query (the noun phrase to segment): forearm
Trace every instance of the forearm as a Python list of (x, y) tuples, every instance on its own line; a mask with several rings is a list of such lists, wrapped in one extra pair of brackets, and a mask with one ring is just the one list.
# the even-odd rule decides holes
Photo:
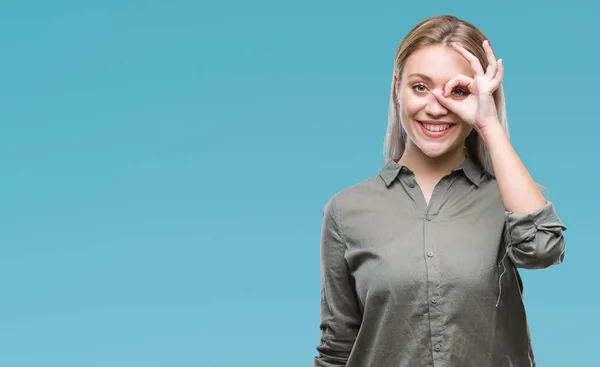
[(531, 213), (545, 205), (546, 201), (542, 193), (517, 154), (504, 130), (498, 121), (494, 121), (486, 125), (485, 129), (480, 129), (479, 133), (484, 141), (489, 151), (500, 193), (504, 206), (507, 211), (524, 213)]

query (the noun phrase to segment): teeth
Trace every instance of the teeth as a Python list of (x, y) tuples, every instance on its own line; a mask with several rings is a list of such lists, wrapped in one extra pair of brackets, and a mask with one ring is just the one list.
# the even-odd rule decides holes
[(423, 124), (424, 127), (429, 131), (438, 132), (447, 130), (450, 126), (450, 124), (446, 124), (442, 125), (438, 124)]

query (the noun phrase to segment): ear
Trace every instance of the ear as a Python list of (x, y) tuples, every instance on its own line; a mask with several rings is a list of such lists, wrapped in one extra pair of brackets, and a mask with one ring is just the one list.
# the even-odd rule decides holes
[(399, 82), (399, 78), (398, 74), (394, 73), (393, 76), (393, 81), (394, 89), (397, 97), (398, 96), (399, 96), (400, 87)]

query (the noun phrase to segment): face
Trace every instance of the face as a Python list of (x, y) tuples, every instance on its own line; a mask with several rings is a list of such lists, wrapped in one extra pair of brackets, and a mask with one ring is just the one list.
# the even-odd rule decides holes
[[(432, 158), (455, 154), (462, 154), (465, 140), (472, 130), (470, 126), (438, 102), (430, 90), (437, 89), (443, 91), (445, 84), (456, 75), (462, 74), (473, 78), (473, 74), (470, 64), (457, 52), (450, 47), (446, 47), (439, 45), (432, 45), (423, 47), (414, 52), (406, 59), (401, 78), (396, 83), (396, 90), (400, 103), (400, 113), (402, 124), (408, 136), (407, 147), (408, 151), (417, 148), (426, 155)], [(451, 97), (457, 99), (464, 99), (468, 94), (465, 88), (459, 87), (452, 90)]]

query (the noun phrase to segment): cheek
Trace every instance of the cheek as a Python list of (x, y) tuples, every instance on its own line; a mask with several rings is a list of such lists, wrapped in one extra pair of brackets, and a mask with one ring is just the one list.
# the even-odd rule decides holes
[(462, 132), (461, 133), (462, 137), (466, 139), (470, 134), (473, 130), (473, 128), (467, 124), (463, 122), (464, 123), (461, 123)]
[(425, 108), (426, 104), (423, 98), (421, 98), (408, 94), (404, 94), (401, 99), (401, 113), (403, 118), (410, 118), (420, 111)]
[(460, 131), (456, 138), (457, 142), (462, 142), (464, 143), (466, 139), (470, 134), (472, 130), (472, 128), (465, 123), (461, 123)]

